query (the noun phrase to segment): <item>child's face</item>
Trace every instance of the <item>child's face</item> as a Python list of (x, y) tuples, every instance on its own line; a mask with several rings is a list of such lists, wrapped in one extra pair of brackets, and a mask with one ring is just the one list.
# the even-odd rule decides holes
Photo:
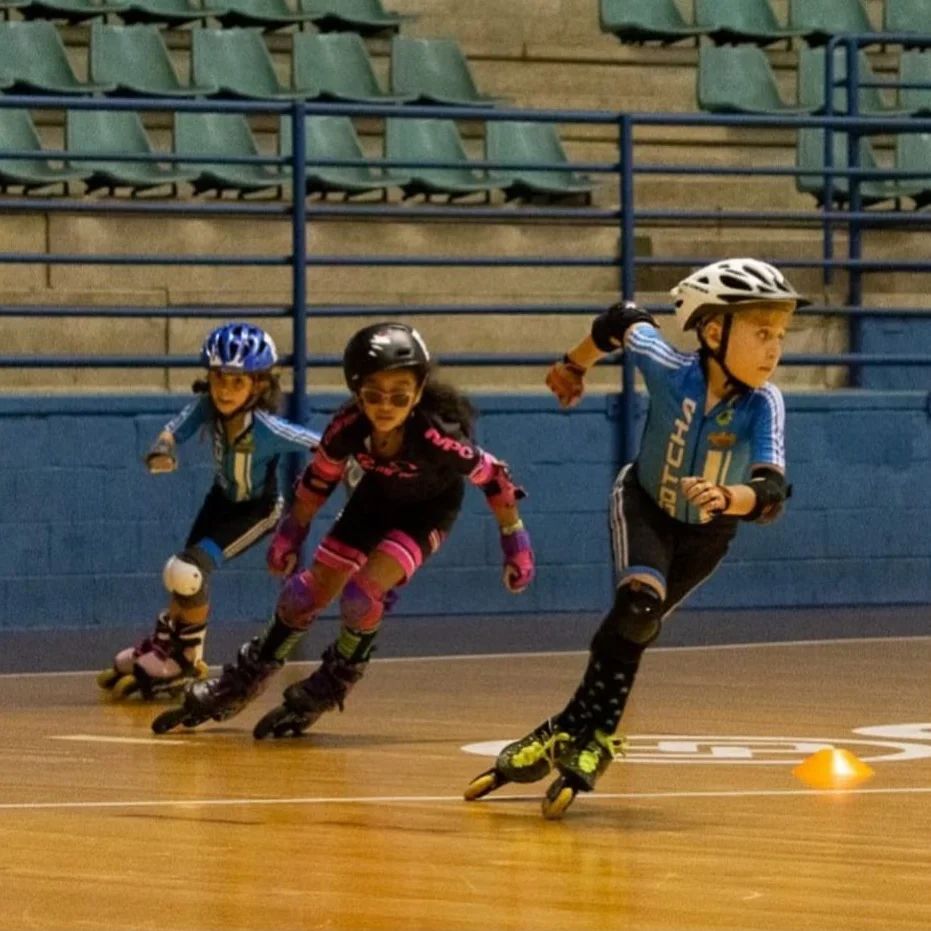
[[(726, 363), (733, 376), (752, 388), (759, 388), (771, 378), (780, 360), (784, 341), (795, 303), (788, 302), (761, 302), (756, 308), (743, 310), (733, 316), (727, 347)], [(720, 322), (714, 321), (709, 324), (708, 341), (716, 348), (720, 343)]]
[(211, 399), (218, 412), (223, 416), (230, 416), (251, 400), (255, 389), (255, 379), (250, 375), (242, 373), (226, 373), (219, 370), (211, 369), (208, 373), (208, 382)]
[(403, 369), (372, 374), (364, 379), (357, 395), (362, 410), (377, 432), (387, 432), (403, 424), (413, 408), (420, 400), (422, 389), (415, 374), (409, 370)]

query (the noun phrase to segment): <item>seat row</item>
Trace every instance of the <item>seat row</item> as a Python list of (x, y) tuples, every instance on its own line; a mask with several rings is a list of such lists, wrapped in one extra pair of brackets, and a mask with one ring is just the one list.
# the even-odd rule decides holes
[(673, 0), (599, 0), (601, 30), (617, 36), (621, 42), (632, 44), (651, 42), (672, 43), (708, 35), (716, 44), (750, 42), (763, 46), (798, 37), (813, 45), (823, 44), (834, 35), (879, 32), (931, 35), (931, 5), (925, 0), (885, 0), (881, 31), (873, 26), (860, 0), (789, 0), (788, 20), (785, 26), (779, 22), (768, 0), (694, 0), (694, 21), (686, 20)]
[[(134, 193), (184, 183), (192, 184), (195, 193), (233, 191), (246, 195), (282, 187), (291, 178), (291, 166), (244, 162), (224, 163), (228, 159), (257, 159), (263, 157), (246, 118), (236, 114), (175, 113), (173, 128), (173, 154), (181, 158), (169, 167), (156, 161), (125, 161), (119, 157), (157, 154), (138, 114), (130, 111), (69, 110), (66, 117), (65, 148), (67, 155), (96, 156), (89, 160), (67, 160), (63, 168), (52, 165), (27, 110), (0, 107), (0, 186), (39, 190), (56, 184), (83, 181), (89, 191), (130, 188)], [(345, 166), (312, 165), (307, 166), (307, 193), (353, 196), (399, 188), (407, 198), (416, 195), (457, 197), (503, 191), (508, 198), (588, 201), (595, 184), (569, 168), (567, 156), (554, 125), (534, 122), (492, 121), (485, 126), (485, 160), (517, 166), (486, 171), (472, 166), (455, 122), (441, 120), (387, 119), (384, 140), (384, 157), (400, 162), (443, 164), (436, 168), (372, 167), (351, 120), (344, 117), (309, 117), (305, 123), (306, 161), (341, 160), (358, 163)], [(281, 117), (277, 136), (279, 157), (292, 157), (291, 118)], [(29, 159), (2, 157), (13, 152), (35, 154)], [(185, 162), (185, 156), (206, 160), (198, 163)], [(548, 167), (533, 170), (533, 163)]]
[[(897, 202), (910, 197), (918, 209), (931, 203), (931, 133), (899, 133), (895, 138), (894, 170), (911, 175), (895, 178), (864, 178), (860, 180), (859, 189), (863, 205), (868, 207), (892, 200)], [(796, 176), (796, 189), (813, 196), (818, 204), (844, 205), (850, 201), (850, 182), (847, 176), (833, 175), (829, 197), (824, 155), (825, 141), (824, 131), (820, 129), (802, 129), (799, 134), (796, 156), (796, 167), (811, 172)], [(847, 134), (836, 132), (832, 134), (831, 162), (832, 169), (848, 170), (850, 166)], [(859, 140), (858, 170), (876, 173), (882, 170), (873, 145), (867, 137)]]
[(191, 33), (191, 82), (185, 85), (179, 79), (161, 33), (152, 25), (115, 26), (96, 23), (91, 27), (87, 82), (79, 80), (70, 63), (62, 39), (51, 22), (0, 22), (0, 90), (7, 93), (106, 94), (179, 97), (198, 96), (228, 98), (332, 100), (371, 103), (403, 103), (414, 102), (470, 106), (495, 104), (499, 99), (480, 93), (465, 56), (455, 40), (394, 37), (391, 43), (390, 90), (382, 89), (362, 38), (356, 33), (298, 33), (293, 36), (290, 86), (282, 85), (261, 34), (251, 29), (198, 29)]
[(76, 24), (103, 17), (118, 16), (125, 24), (148, 23), (176, 27), (212, 19), (227, 27), (246, 26), (272, 30), (312, 24), (321, 31), (355, 31), (365, 35), (396, 33), (405, 21), (416, 18), (386, 10), (380, 0), (298, 0), (293, 10), (284, 0), (0, 0), (0, 11), (9, 16), (14, 10), (25, 19), (42, 19)]
[[(799, 50), (796, 100), (784, 101), (766, 53), (756, 45), (723, 46), (701, 45), (699, 52), (696, 95), (700, 109), (717, 113), (802, 114), (825, 112), (827, 99), (825, 88), (825, 49), (801, 46)], [(863, 115), (902, 116), (908, 115), (931, 116), (931, 50), (904, 49), (899, 58), (898, 81), (886, 80), (890, 85), (901, 84), (895, 103), (888, 103), (883, 96), (868, 56), (862, 51), (858, 53), (858, 113)], [(834, 56), (834, 81), (844, 81), (847, 73), (846, 49), (836, 49)], [(847, 87), (835, 86), (832, 103), (833, 113), (848, 113)]]

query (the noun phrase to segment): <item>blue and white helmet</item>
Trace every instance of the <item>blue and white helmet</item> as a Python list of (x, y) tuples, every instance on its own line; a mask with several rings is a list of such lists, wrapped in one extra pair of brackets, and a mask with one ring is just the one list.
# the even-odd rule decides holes
[(205, 339), (201, 352), (201, 361), (209, 369), (251, 374), (270, 370), (278, 361), (278, 354), (275, 344), (270, 335), (260, 328), (251, 324), (242, 322), (233, 322), (217, 327)]

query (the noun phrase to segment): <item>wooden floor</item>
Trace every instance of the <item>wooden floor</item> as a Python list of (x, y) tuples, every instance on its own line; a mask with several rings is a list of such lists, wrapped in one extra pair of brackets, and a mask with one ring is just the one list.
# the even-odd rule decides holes
[[(0, 677), (1, 740), (0, 753), (0, 929), (472, 929), (547, 931), (560, 929), (884, 929), (931, 929), (931, 637), (884, 640), (663, 650), (648, 653), (625, 723), (632, 753), (606, 773), (597, 793), (579, 798), (562, 823), (541, 820), (538, 799), (546, 784), (506, 788), (485, 802), (464, 803), (460, 791), (491, 759), (463, 751), (465, 745), (518, 737), (567, 698), (585, 661), (582, 653), (375, 661), (344, 713), (330, 715), (303, 741), (254, 743), (249, 729), (286, 683), (308, 670), (293, 666), (257, 705), (226, 724), (155, 739), (148, 731), (153, 709), (138, 703), (114, 704), (99, 696), (90, 673)], [(875, 769), (874, 779), (859, 789), (841, 793), (809, 790), (791, 775), (792, 765), (825, 743), (849, 749)]]

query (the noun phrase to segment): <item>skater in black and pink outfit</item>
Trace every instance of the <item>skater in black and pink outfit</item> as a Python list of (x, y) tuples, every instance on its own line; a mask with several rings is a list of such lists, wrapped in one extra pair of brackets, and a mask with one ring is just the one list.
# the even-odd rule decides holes
[[(349, 691), (364, 674), (385, 608), (396, 592), (444, 542), (460, 512), (466, 481), (480, 487), (499, 525), (506, 587), (515, 594), (524, 590), (534, 577), (534, 558), (529, 535), (519, 517), (518, 502), (524, 493), (512, 480), (506, 465), (475, 444), (472, 435), (474, 412), (468, 400), (455, 389), (432, 379), (428, 350), (417, 331), (400, 323), (379, 323), (358, 331), (344, 351), (344, 374), (353, 398), (335, 413), (297, 487), (294, 505), (279, 525), (268, 552), (269, 568), (286, 577), (273, 620), (262, 636), (243, 645), (236, 660), (219, 678), (193, 684), (186, 692), (183, 705), (155, 719), (153, 729), (161, 733), (181, 724), (191, 728), (209, 719), (223, 720), (237, 713), (258, 694), (323, 609), (339, 597), (342, 631), (323, 653), (321, 664), (308, 678), (285, 689), (283, 702), (255, 726), (255, 737), (300, 735), (326, 711), (342, 706)], [(312, 520), (338, 484), (352, 458), (362, 467), (363, 477), (327, 535), (318, 546), (310, 568), (296, 572), (298, 555)]]

